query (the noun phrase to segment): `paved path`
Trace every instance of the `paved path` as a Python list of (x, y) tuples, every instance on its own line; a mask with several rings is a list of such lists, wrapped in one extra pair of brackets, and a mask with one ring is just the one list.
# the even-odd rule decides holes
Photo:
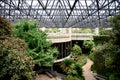
[(93, 63), (90, 59), (87, 58), (87, 63), (82, 67), (83, 69), (83, 75), (85, 79), (86, 80), (96, 80), (93, 75), (90, 69), (90, 68)]
[(36, 75), (36, 79), (34, 80), (57, 80), (55, 77), (51, 78), (45, 74), (38, 74), (40, 75)]

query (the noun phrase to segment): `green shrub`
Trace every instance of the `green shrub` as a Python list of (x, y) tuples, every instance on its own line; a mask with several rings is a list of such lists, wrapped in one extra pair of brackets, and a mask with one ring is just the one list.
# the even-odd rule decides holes
[(80, 29), (81, 28), (73, 30), (73, 33), (92, 33), (92, 29), (88, 28), (82, 28)]
[(75, 44), (72, 49), (72, 52), (73, 56), (81, 55), (82, 54), (82, 50), (81, 50), (80, 46), (79, 46)]
[(80, 64), (75, 64), (75, 68), (77, 72), (78, 77), (79, 76), (82, 76), (82, 73), (83, 71)]
[(112, 73), (109, 77), (109, 80), (120, 80), (120, 78), (118, 78), (113, 74)]
[(120, 55), (120, 15), (118, 15), (113, 17), (112, 16), (111, 20), (110, 20), (113, 27), (111, 34), (109, 36), (111, 37), (107, 38), (101, 38), (99, 41), (101, 42), (102, 40), (106, 40), (105, 41), (101, 43), (103, 44), (105, 42), (107, 43), (101, 46), (102, 47), (97, 47), (96, 51), (95, 49), (94, 62), (94, 66), (97, 72), (105, 75), (109, 76), (111, 80), (117, 80), (117, 78), (120, 79), (120, 72), (119, 74), (120, 70), (120, 67), (117, 66), (120, 66), (120, 61), (119, 63)]
[(82, 70), (81, 65), (77, 63), (72, 59), (67, 59), (63, 61), (60, 66), (64, 72), (68, 75), (70, 75), (76, 77), (82, 77)]
[(94, 42), (92, 41), (88, 41), (86, 39), (83, 43), (84, 48), (89, 49), (91, 50), (94, 46)]
[(99, 45), (99, 44), (103, 45), (104, 44), (110, 40), (110, 35), (102, 35), (98, 36), (93, 36), (94, 41), (95, 45)]
[(0, 80), (24, 80), (22, 79), (27, 80), (32, 80), (34, 74), (33, 69), (33, 62), (32, 58), (27, 55), (26, 52), (26, 46), (25, 42), (17, 38), (17, 39), (12, 37), (13, 33), (12, 35), (12, 29), (11, 25), (7, 20), (3, 19), (0, 16)]
[(0, 42), (1, 46), (0, 44), (0, 79), (7, 80), (5, 79), (10, 80), (18, 80), (18, 79), (20, 80), (25, 79), (23, 80), (28, 80), (28, 79), (32, 80), (33, 74), (33, 62), (32, 58), (27, 56), (25, 52), (25, 42), (19, 39), (11, 38), (7, 38), (9, 39), (5, 39), (5, 40)]
[(78, 55), (75, 59), (76, 63), (81, 65), (82, 67), (87, 61), (87, 60), (85, 56), (83, 55), (79, 56)]
[(7, 37), (11, 37), (12, 35), (12, 31), (13, 33), (12, 28), (12, 27), (10, 23), (6, 20), (1, 17), (0, 18), (0, 39), (3, 39)]
[(46, 33), (42, 31), (37, 29), (37, 25), (38, 26), (36, 22), (32, 21), (34, 22), (28, 21), (23, 21), (25, 22), (18, 23), (14, 25), (14, 32), (15, 30), (14, 35), (16, 37), (18, 37), (22, 39), (26, 42), (28, 47), (27, 51), (28, 55), (30, 55), (33, 59), (35, 64), (39, 66), (39, 67), (46, 66), (46, 67), (48, 66), (52, 66), (56, 57), (58, 52), (57, 49), (53, 48), (51, 48), (52, 43), (50, 42), (52, 41), (47, 41), (46, 38), (47, 40), (47, 35)]
[(120, 50), (119, 47), (109, 43), (107, 44), (106, 44), (100, 47), (96, 47), (99, 48), (95, 50), (94, 61), (94, 65), (97, 72), (102, 74), (110, 72), (111, 73), (119, 74), (120, 68), (117, 66), (120, 66), (120, 62), (119, 64), (118, 60), (120, 57), (119, 58), (120, 54)]
[(81, 77), (79, 77), (79, 78), (75, 76), (67, 75), (69, 76), (67, 76), (62, 80), (85, 80)]
[(70, 65), (74, 64), (76, 62), (72, 59), (65, 59), (61, 64), (60, 66), (65, 73), (67, 73), (69, 69)]
[(111, 35), (111, 31), (113, 31), (111, 29), (101, 28), (99, 30), (99, 35)]
[(90, 53), (88, 57), (93, 61), (94, 61), (94, 54), (92, 53)]
[[(107, 51), (103, 49), (105, 48), (102, 46), (97, 46), (94, 52), (94, 68), (96, 69), (97, 73), (102, 74), (104, 74), (106, 72), (105, 65), (105, 56), (104, 58), (105, 52), (103, 51)], [(106, 45), (105, 44), (105, 46), (106, 46)]]
[(87, 53), (89, 54), (94, 47), (94, 42), (92, 41), (84, 40), (83, 45), (83, 49), (84, 51), (82, 52)]

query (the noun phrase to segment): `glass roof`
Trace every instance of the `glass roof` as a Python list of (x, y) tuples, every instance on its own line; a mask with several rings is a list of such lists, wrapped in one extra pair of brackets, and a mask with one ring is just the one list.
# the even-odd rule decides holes
[(120, 0), (0, 0), (0, 16), (4, 16), (3, 17), (8, 19), (12, 22), (14, 22), (26, 19), (34, 19), (38, 21), (39, 23), (39, 27), (63, 27), (61, 28), (68, 27), (77, 27), (84, 28), (88, 27), (92, 28), (97, 27), (107, 27), (111, 26), (108, 23), (108, 17), (111, 16), (115, 15), (120, 13)]

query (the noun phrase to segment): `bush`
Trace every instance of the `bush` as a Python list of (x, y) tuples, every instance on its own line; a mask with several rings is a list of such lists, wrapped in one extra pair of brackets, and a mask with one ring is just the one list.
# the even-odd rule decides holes
[(77, 63), (72, 59), (67, 59), (63, 61), (60, 66), (64, 72), (68, 75), (73, 76), (77, 78), (78, 76), (78, 78), (81, 77), (82, 77), (82, 70), (81, 65)]
[(102, 74), (104, 74), (106, 72), (105, 65), (105, 56), (104, 58), (105, 52), (103, 52), (107, 50), (104, 50), (105, 46), (104, 47), (102, 46), (97, 46), (94, 52), (94, 67), (97, 72), (97, 73)]
[(111, 29), (101, 28), (99, 30), (99, 35), (111, 35), (111, 31), (113, 31)]
[[(101, 46), (102, 47), (97, 47), (96, 51), (95, 49), (94, 62), (94, 66), (97, 72), (101, 74), (103, 74), (109, 76), (111, 80), (113, 79), (117, 80), (117, 78), (120, 79), (120, 72), (119, 74), (120, 70), (120, 67), (117, 66), (120, 66), (120, 61), (119, 63), (120, 55), (120, 15), (118, 15), (111, 18), (111, 23), (113, 27), (112, 32), (109, 36), (110, 36), (108, 40), (107, 38), (106, 41), (107, 39), (106, 44)], [(104, 38), (101, 38), (101, 41), (104, 40), (106, 39)]]
[(120, 80), (120, 78), (118, 78), (113, 74), (112, 73), (109, 77), (109, 80)]
[(27, 56), (25, 48), (26, 48), (26, 46), (25, 42), (17, 38), (17, 39), (12, 37), (13, 33), (12, 35), (12, 30), (11, 25), (8, 21), (3, 19), (0, 16), (0, 33), (1, 31), (0, 36), (0, 79), (3, 80), (24, 80), (22, 79), (27, 80), (32, 80), (34, 72), (33, 71), (33, 61), (31, 57)]
[(85, 53), (90, 53), (91, 51), (94, 47), (94, 42), (92, 41), (85, 40), (83, 43), (83, 48)]
[(5, 79), (9, 80), (7, 79), (14, 80), (18, 79), (20, 80), (24, 79), (25, 80), (31, 79), (32, 80), (33, 74), (33, 62), (32, 58), (27, 56), (25, 52), (25, 42), (19, 39), (9, 38), (7, 39), (6, 40), (1, 42), (0, 45), (1, 43), (0, 48), (0, 75), (1, 79)]
[(110, 35), (102, 35), (98, 36), (93, 36), (94, 40), (94, 42), (96, 46), (100, 44), (102, 45), (109, 41), (110, 39)]
[(46, 40), (47, 38), (47, 34), (44, 32), (37, 29), (37, 25), (38, 26), (36, 22), (32, 21), (34, 22), (30, 21), (23, 21), (25, 22), (18, 23), (14, 25), (14, 32), (15, 30), (14, 35), (16, 37), (18, 37), (22, 39), (26, 42), (28, 47), (27, 50), (28, 55), (32, 57), (34, 61), (35, 64), (40, 67), (45, 66), (47, 67), (52, 66), (56, 57), (58, 52), (57, 49), (53, 48), (51, 48), (52, 43), (50, 42), (52, 41), (48, 41)]
[(118, 60), (120, 57), (119, 58), (120, 54), (120, 50), (118, 46), (114, 45), (109, 43), (110, 44), (104, 44), (106, 45), (99, 47), (98, 50), (97, 48), (95, 52), (96, 52), (94, 56), (94, 65), (97, 72), (101, 74), (105, 74), (105, 76), (108, 72), (118, 74), (119, 76), (120, 68), (117, 66), (120, 66), (119, 62), (118, 61)]
[(85, 80), (81, 77), (79, 77), (79, 78), (75, 76), (67, 75), (69, 76), (67, 76), (62, 80)]
[(78, 77), (79, 76), (82, 76), (82, 71), (83, 71), (80, 64), (75, 64), (75, 68), (77, 72)]
[(75, 44), (72, 49), (72, 52), (73, 56), (80, 55), (82, 54), (82, 52), (81, 48), (77, 45)]
[(65, 59), (61, 64), (60, 66), (65, 73), (67, 73), (69, 69), (70, 65), (74, 64), (76, 62), (72, 59)]
[(11, 37), (12, 35), (12, 31), (13, 33), (12, 28), (12, 27), (10, 23), (6, 20), (1, 17), (0, 18), (0, 39), (5, 39), (7, 37)]
[(84, 48), (89, 49), (91, 50), (94, 46), (94, 42), (92, 41), (88, 41), (86, 39), (83, 43)]
[(87, 61), (87, 60), (85, 56), (83, 55), (79, 56), (78, 55), (75, 59), (76, 63), (81, 65), (82, 67)]
[(93, 61), (94, 61), (94, 54), (92, 53), (90, 53), (88, 57)]

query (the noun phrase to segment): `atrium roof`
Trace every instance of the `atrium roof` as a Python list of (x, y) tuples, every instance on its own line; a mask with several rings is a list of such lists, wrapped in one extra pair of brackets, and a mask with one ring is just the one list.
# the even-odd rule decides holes
[(120, 0), (0, 0), (0, 16), (4, 16), (3, 17), (8, 19), (13, 22), (14, 22), (26, 19), (34, 19), (38, 21), (39, 25), (39, 27), (58, 27), (62, 28), (67, 27), (78, 27), (83, 28), (90, 27), (88, 28), (101, 27), (109, 27), (108, 20), (109, 16), (112, 16), (120, 13)]

